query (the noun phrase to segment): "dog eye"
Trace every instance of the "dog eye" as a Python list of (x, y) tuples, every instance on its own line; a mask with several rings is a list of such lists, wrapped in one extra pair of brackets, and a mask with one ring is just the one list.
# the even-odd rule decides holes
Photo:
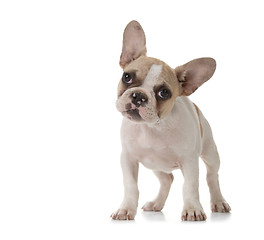
[(132, 76), (128, 73), (124, 72), (124, 73), (122, 77), (122, 81), (126, 84), (131, 84), (132, 82)]
[(171, 94), (169, 90), (167, 89), (163, 89), (159, 91), (158, 94), (159, 98), (161, 98), (163, 100), (169, 99), (171, 96)]

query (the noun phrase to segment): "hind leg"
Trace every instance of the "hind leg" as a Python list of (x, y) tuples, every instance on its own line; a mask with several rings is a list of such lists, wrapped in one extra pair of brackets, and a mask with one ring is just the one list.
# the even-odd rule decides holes
[(204, 162), (205, 162), (207, 170), (207, 182), (208, 184), (211, 197), (211, 208), (212, 212), (230, 212), (231, 210), (230, 206), (228, 204), (223, 197), (220, 190), (219, 182), (218, 177), (218, 173), (220, 165), (220, 161), (218, 152), (216, 146), (210, 131), (210, 132), (209, 132), (211, 136), (204, 141), (203, 147), (203, 151), (201, 157)]
[(170, 190), (171, 185), (173, 181), (173, 175), (158, 171), (154, 171), (154, 173), (158, 178), (160, 182), (160, 189), (158, 194), (156, 198), (152, 201), (146, 203), (142, 208), (145, 211), (161, 211), (164, 206)]

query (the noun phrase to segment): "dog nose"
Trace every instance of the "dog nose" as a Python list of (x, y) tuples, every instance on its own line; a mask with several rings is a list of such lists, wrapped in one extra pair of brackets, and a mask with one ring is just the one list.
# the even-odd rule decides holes
[(136, 104), (136, 107), (143, 106), (147, 103), (148, 99), (146, 95), (144, 93), (140, 92), (134, 92), (134, 94), (133, 92), (131, 96), (132, 100), (132, 102), (135, 106)]

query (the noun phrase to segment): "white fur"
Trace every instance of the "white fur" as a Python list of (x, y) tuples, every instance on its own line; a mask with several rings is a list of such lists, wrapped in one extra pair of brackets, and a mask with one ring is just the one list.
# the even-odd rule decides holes
[(135, 123), (124, 117), (121, 132), (122, 147), (121, 164), (123, 170), (125, 191), (124, 199), (120, 207), (116, 212), (112, 214), (112, 219), (134, 219), (136, 213), (139, 194), (137, 184), (138, 168), (138, 164), (141, 163), (146, 167), (154, 171), (155, 175), (159, 178), (161, 184), (159, 193), (155, 200), (147, 203), (142, 208), (147, 211), (158, 211), (162, 209), (167, 198), (173, 178), (171, 172), (176, 169), (180, 168), (183, 172), (184, 180), (183, 193), (184, 205), (182, 215), (182, 220), (205, 220), (206, 216), (200, 203), (198, 189), (199, 176), (198, 161), (200, 155), (207, 165), (207, 179), (211, 195), (211, 202), (212, 210), (223, 212), (230, 211), (230, 208), (224, 199), (220, 191), (218, 180), (218, 172), (220, 161), (209, 124), (200, 111), (200, 117), (203, 130), (203, 138), (201, 135), (199, 119), (195, 108), (193, 104), (188, 98), (183, 96), (176, 98), (174, 106), (170, 114), (158, 123), (152, 125)]
[(150, 69), (144, 81), (144, 83), (142, 87), (142, 88), (149, 89), (153, 89), (153, 88), (156, 84), (162, 71), (162, 65), (159, 65), (153, 64)]
[[(117, 108), (124, 116), (121, 131), (122, 152), (121, 157), (121, 165), (123, 173), (124, 191), (124, 198), (120, 208), (110, 216), (114, 219), (121, 220), (134, 219), (137, 211), (139, 192), (137, 184), (139, 163), (154, 171), (160, 182), (160, 190), (156, 198), (143, 206), (144, 211), (160, 211), (163, 207), (167, 198), (173, 179), (172, 171), (179, 168), (182, 172), (184, 177), (183, 195), (184, 203), (182, 214), (182, 220), (205, 220), (206, 216), (200, 203), (198, 190), (199, 184), (199, 156), (205, 162), (207, 169), (207, 180), (211, 196), (211, 205), (212, 211), (227, 212), (231, 210), (221, 194), (218, 179), (218, 172), (220, 164), (219, 156), (213, 138), (210, 126), (201, 112), (198, 113), (196, 108), (187, 97), (174, 95), (176, 99), (172, 109), (167, 115), (160, 119), (159, 106), (154, 90), (162, 73), (162, 78), (170, 78), (168, 71), (162, 71), (166, 65), (153, 64), (150, 69), (142, 85), (128, 87), (125, 92), (121, 92), (116, 104)], [(123, 48), (119, 63), (124, 69), (133, 60), (138, 60), (141, 64), (134, 64), (139, 68), (147, 67), (150, 59), (146, 57), (146, 41), (144, 31), (138, 22), (132, 20), (124, 30)], [(177, 78), (175, 75), (175, 81), (179, 80), (186, 81), (178, 91), (182, 90), (184, 95), (189, 95), (212, 76), (215, 70), (216, 64), (215, 60), (211, 58), (199, 58), (176, 68)], [(137, 92), (146, 95), (146, 99), (142, 105), (140, 100), (136, 104), (132, 101)], [(164, 101), (163, 104), (170, 104), (168, 109), (172, 108), (171, 101)], [(171, 82), (166, 84), (176, 85)], [(155, 59), (152, 63), (158, 63)], [(175, 85), (170, 88), (175, 89)]]

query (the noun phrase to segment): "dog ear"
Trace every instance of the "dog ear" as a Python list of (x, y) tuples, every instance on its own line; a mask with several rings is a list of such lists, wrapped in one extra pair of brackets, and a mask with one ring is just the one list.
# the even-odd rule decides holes
[(123, 45), (122, 52), (120, 58), (120, 66), (123, 68), (129, 63), (134, 60), (143, 55), (144, 57), (146, 54), (146, 41), (145, 34), (140, 24), (136, 21), (131, 21), (126, 27), (123, 34)]
[(188, 96), (197, 90), (197, 88), (201, 86), (202, 84), (210, 79), (214, 73), (216, 68), (216, 61), (212, 58), (200, 58), (191, 61), (183, 65), (178, 67), (175, 69), (178, 80), (181, 84), (182, 88), (182, 95)]

